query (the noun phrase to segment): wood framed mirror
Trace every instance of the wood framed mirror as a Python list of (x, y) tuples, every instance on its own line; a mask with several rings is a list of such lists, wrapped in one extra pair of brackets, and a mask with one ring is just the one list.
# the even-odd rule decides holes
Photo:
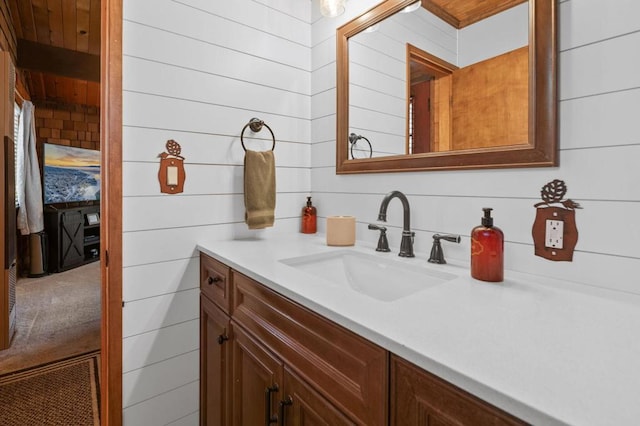
[[(556, 16), (554, 0), (519, 0), (490, 2), (427, 0), (386, 0), (337, 29), (337, 101), (336, 174), (438, 170), (557, 166)], [(367, 155), (355, 156), (351, 145), (355, 140), (366, 140), (372, 145)], [(459, 12), (446, 9), (455, 3), (460, 6)], [(406, 13), (412, 4), (417, 12)], [(420, 82), (429, 94), (418, 88)], [(487, 8), (488, 3), (499, 5)]]

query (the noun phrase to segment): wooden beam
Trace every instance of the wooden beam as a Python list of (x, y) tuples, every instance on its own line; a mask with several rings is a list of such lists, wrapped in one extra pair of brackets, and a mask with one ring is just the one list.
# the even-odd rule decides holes
[(23, 69), (72, 78), (97, 82), (100, 82), (100, 56), (42, 44), (22, 39), (18, 39), (17, 60), (17, 67)]

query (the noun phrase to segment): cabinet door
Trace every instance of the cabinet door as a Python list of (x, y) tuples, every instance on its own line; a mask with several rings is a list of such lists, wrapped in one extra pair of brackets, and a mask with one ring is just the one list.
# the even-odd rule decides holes
[(514, 417), (437, 377), (398, 357), (392, 355), (391, 364), (391, 425), (462, 426), (460, 425), (479, 426), (524, 425), (527, 424)]
[(357, 423), (372, 426), (388, 426), (388, 352), (348, 330), (289, 300), (252, 279), (233, 270), (233, 319), (301, 376), (335, 406), (352, 417)]
[(81, 210), (68, 210), (61, 213), (60, 226), (60, 249), (61, 253), (60, 264), (60, 268), (68, 268), (79, 264), (84, 261), (84, 218)]
[(257, 425), (278, 424), (278, 416), (277, 411), (282, 394), (281, 389), (282, 384), (283, 368), (282, 362), (232, 321), (231, 325), (232, 335), (231, 343), (232, 351), (232, 399), (231, 404), (232, 420), (230, 424), (237, 425)]
[(297, 375), (285, 366), (284, 379), (284, 386), (285, 392), (280, 403), (280, 410), (281, 424), (288, 426), (331, 426), (356, 425), (325, 398), (307, 384)]
[(229, 317), (206, 297), (201, 294), (200, 339), (201, 348), (200, 357), (200, 402), (201, 410), (200, 414), (201, 426), (223, 426), (229, 424), (228, 395), (228, 369), (230, 356), (229, 331)]

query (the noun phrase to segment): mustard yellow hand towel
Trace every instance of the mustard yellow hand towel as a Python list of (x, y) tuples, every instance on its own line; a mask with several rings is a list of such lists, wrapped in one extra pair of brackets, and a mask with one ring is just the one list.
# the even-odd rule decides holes
[(244, 162), (244, 197), (246, 213), (245, 214), (245, 221), (250, 229), (260, 229), (273, 226), (274, 220), (274, 213), (276, 197), (275, 166), (275, 161), (273, 151), (255, 152), (257, 151), (246, 150)]

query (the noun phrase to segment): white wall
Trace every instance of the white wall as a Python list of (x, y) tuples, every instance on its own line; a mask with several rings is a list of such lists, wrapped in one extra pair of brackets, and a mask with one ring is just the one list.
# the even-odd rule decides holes
[[(349, 0), (346, 14), (333, 20), (319, 18), (316, 4), (298, 0), (128, 0), (124, 2), (123, 73), (124, 95), (124, 309), (124, 416), (126, 425), (196, 425), (198, 421), (198, 275), (196, 245), (201, 236), (227, 238), (253, 236), (267, 239), (273, 232), (298, 232), (300, 210), (310, 189), (318, 208), (322, 232), (326, 215), (354, 214), (358, 221), (358, 238), (374, 245), (377, 236), (365, 226), (375, 220), (383, 194), (397, 188), (409, 196), (419, 262), (424, 261), (434, 232), (460, 233), (464, 237), (462, 245), (444, 244), (447, 257), (468, 261), (470, 229), (479, 223), (482, 206), (494, 206), (496, 224), (505, 231), (507, 268), (638, 293), (634, 272), (640, 271), (640, 193), (639, 142), (640, 66), (640, 24), (635, 18), (640, 12), (640, 3), (630, 0), (601, 3), (594, 0), (575, 0), (560, 2), (560, 168), (352, 175), (335, 176), (335, 28), (374, 5), (378, 0)], [(241, 129), (253, 115), (263, 119), (274, 129), (278, 142), (276, 150), (278, 189), (275, 229), (250, 234), (243, 223)], [(557, 177), (567, 181), (569, 197), (584, 205), (577, 213), (580, 237), (573, 263), (553, 263), (534, 256), (530, 233), (541, 186)], [(181, 143), (188, 177), (183, 195), (160, 195), (157, 181), (158, 155), (171, 137)], [(401, 220), (400, 203), (394, 201), (389, 208), (389, 240), (394, 251), (399, 247)], [(256, 150), (270, 145), (254, 141)]]
[[(298, 232), (300, 210), (310, 190), (310, 21), (310, 2), (290, 1), (126, 0), (124, 4), (123, 43), (123, 185), (124, 253), (123, 290), (125, 305), (123, 312), (123, 400), (125, 425), (198, 425), (199, 290), (197, 244), (201, 238), (213, 236), (224, 240), (233, 237), (265, 238), (273, 232)], [(262, 118), (273, 130), (276, 137), (277, 194), (276, 225), (270, 231), (248, 231), (244, 222), (241, 129), (253, 117)], [(160, 195), (158, 180), (158, 154), (164, 151), (167, 139), (178, 140), (185, 158), (186, 182), (182, 195)], [(245, 131), (245, 144), (255, 150), (269, 149), (271, 141), (246, 139), (252, 131)], [(257, 137), (269, 138), (266, 129)]]
[[(494, 207), (495, 224), (505, 231), (506, 268), (546, 276), (551, 276), (586, 284), (640, 293), (634, 273), (640, 270), (640, 189), (640, 168), (636, 165), (640, 154), (638, 107), (640, 103), (640, 48), (640, 21), (634, 18), (640, 11), (640, 3), (628, 0), (603, 3), (590, 0), (569, 0), (558, 3), (559, 29), (560, 167), (552, 168), (347, 175), (335, 175), (335, 76), (326, 70), (335, 69), (335, 28), (373, 6), (377, 0), (352, 0), (347, 3), (347, 12), (338, 19), (315, 21), (312, 27), (312, 160), (311, 184), (320, 215), (349, 214), (357, 217), (357, 238), (375, 244), (377, 234), (366, 229), (367, 224), (376, 220), (379, 204), (386, 192), (397, 189), (407, 194), (411, 204), (411, 222), (416, 234), (416, 249), (424, 254), (422, 260), (430, 248), (433, 233), (456, 233), (464, 236), (461, 245), (445, 243), (444, 249), (447, 257), (469, 262), (469, 233), (480, 221), (482, 206)], [(579, 238), (573, 262), (553, 262), (534, 256), (531, 228), (535, 217), (534, 204), (539, 201), (541, 186), (556, 178), (565, 180), (568, 187), (567, 197), (579, 202), (585, 209), (577, 211)], [(402, 214), (400, 203), (392, 201), (388, 214), (389, 240), (394, 251), (399, 247)], [(319, 229), (324, 231), (324, 222), (320, 220)]]

